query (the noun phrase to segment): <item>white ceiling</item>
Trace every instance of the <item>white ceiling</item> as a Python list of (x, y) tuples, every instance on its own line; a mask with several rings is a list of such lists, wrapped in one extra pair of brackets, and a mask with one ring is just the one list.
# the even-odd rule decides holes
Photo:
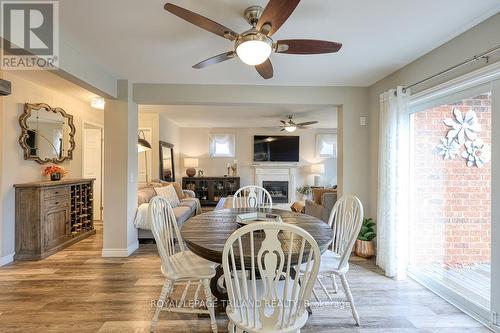
[[(275, 77), (271, 80), (264, 81), (252, 67), (246, 66), (236, 59), (201, 70), (191, 69), (192, 65), (202, 60), (231, 49), (232, 45), (229, 41), (202, 30), (174, 16), (162, 9), (167, 0), (62, 0), (60, 4), (61, 34), (79, 51), (119, 76), (135, 82), (149, 83), (206, 84), (321, 85), (368, 86), (421, 56), (500, 10), (499, 0), (352, 0), (348, 1), (332, 0), (304, 0), (276, 35), (274, 39), (301, 38), (325, 39), (342, 42), (344, 46), (338, 54), (309, 56), (273, 55), (272, 60), (275, 67)], [(242, 11), (249, 5), (266, 5), (267, 0), (172, 0), (176, 4), (199, 13), (240, 32), (250, 28), (241, 16)]]
[(337, 108), (333, 106), (288, 105), (278, 107), (274, 105), (225, 105), (169, 105), (155, 106), (143, 105), (139, 106), (140, 112), (149, 112), (162, 114), (179, 126), (184, 127), (226, 128), (230, 127), (243, 128), (261, 128), (276, 127), (280, 125), (280, 119), (286, 120), (288, 115), (294, 115), (294, 122), (319, 121), (319, 123), (309, 127), (318, 128), (337, 129)]

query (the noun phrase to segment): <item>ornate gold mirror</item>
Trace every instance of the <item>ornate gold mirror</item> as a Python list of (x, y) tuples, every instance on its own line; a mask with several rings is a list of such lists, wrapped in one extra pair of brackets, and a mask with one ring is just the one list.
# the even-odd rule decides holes
[(66, 113), (62, 108), (52, 108), (46, 104), (30, 104), (26, 103), (24, 107), (24, 111), (19, 120), (22, 132), (20, 137), (19, 142), (24, 151), (24, 156), (25, 160), (33, 160), (41, 164), (50, 163), (61, 163), (67, 159), (71, 160), (75, 146), (75, 141), (74, 139), (76, 130), (73, 121), (73, 116)]

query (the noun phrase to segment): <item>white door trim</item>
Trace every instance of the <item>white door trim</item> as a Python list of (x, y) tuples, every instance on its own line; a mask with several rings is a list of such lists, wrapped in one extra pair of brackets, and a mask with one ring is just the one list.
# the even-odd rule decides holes
[(101, 130), (101, 188), (100, 190), (101, 194), (100, 196), (101, 200), (100, 206), (101, 205), (100, 214), (101, 212), (100, 220), (104, 219), (103, 218), (104, 196), (104, 159), (105, 155), (104, 148), (104, 140), (105, 136), (104, 129), (104, 125), (85, 120), (82, 120), (82, 175), (85, 175), (85, 137), (84, 139), (85, 131), (85, 125), (89, 125), (93, 127), (96, 127)]

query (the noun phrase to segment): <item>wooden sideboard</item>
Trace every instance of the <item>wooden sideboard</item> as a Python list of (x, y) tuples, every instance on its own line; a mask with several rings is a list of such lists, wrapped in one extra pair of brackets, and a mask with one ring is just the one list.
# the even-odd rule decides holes
[(183, 189), (194, 191), (196, 196), (200, 201), (201, 205), (208, 206), (216, 206), (220, 199), (234, 194), (240, 187), (240, 177), (182, 177), (182, 183)]
[(16, 209), (15, 242), (16, 247), (15, 260), (36, 260), (45, 258), (95, 233), (93, 221), (93, 179), (68, 179), (59, 181), (47, 181), (19, 184), (14, 185), (16, 193)]

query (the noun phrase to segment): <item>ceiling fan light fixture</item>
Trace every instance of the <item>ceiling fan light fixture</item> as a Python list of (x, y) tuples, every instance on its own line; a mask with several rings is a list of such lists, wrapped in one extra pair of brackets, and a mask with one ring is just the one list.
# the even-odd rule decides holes
[(236, 43), (236, 52), (238, 56), (244, 63), (248, 65), (253, 66), (259, 65), (263, 63), (268, 59), (272, 52), (272, 47), (273, 43), (271, 39), (261, 34), (250, 34), (252, 35), (247, 35), (239, 39)]
[(297, 126), (293, 125), (287, 125), (286, 127), (285, 125), (285, 130), (290, 133), (292, 133), (296, 131), (297, 130)]

